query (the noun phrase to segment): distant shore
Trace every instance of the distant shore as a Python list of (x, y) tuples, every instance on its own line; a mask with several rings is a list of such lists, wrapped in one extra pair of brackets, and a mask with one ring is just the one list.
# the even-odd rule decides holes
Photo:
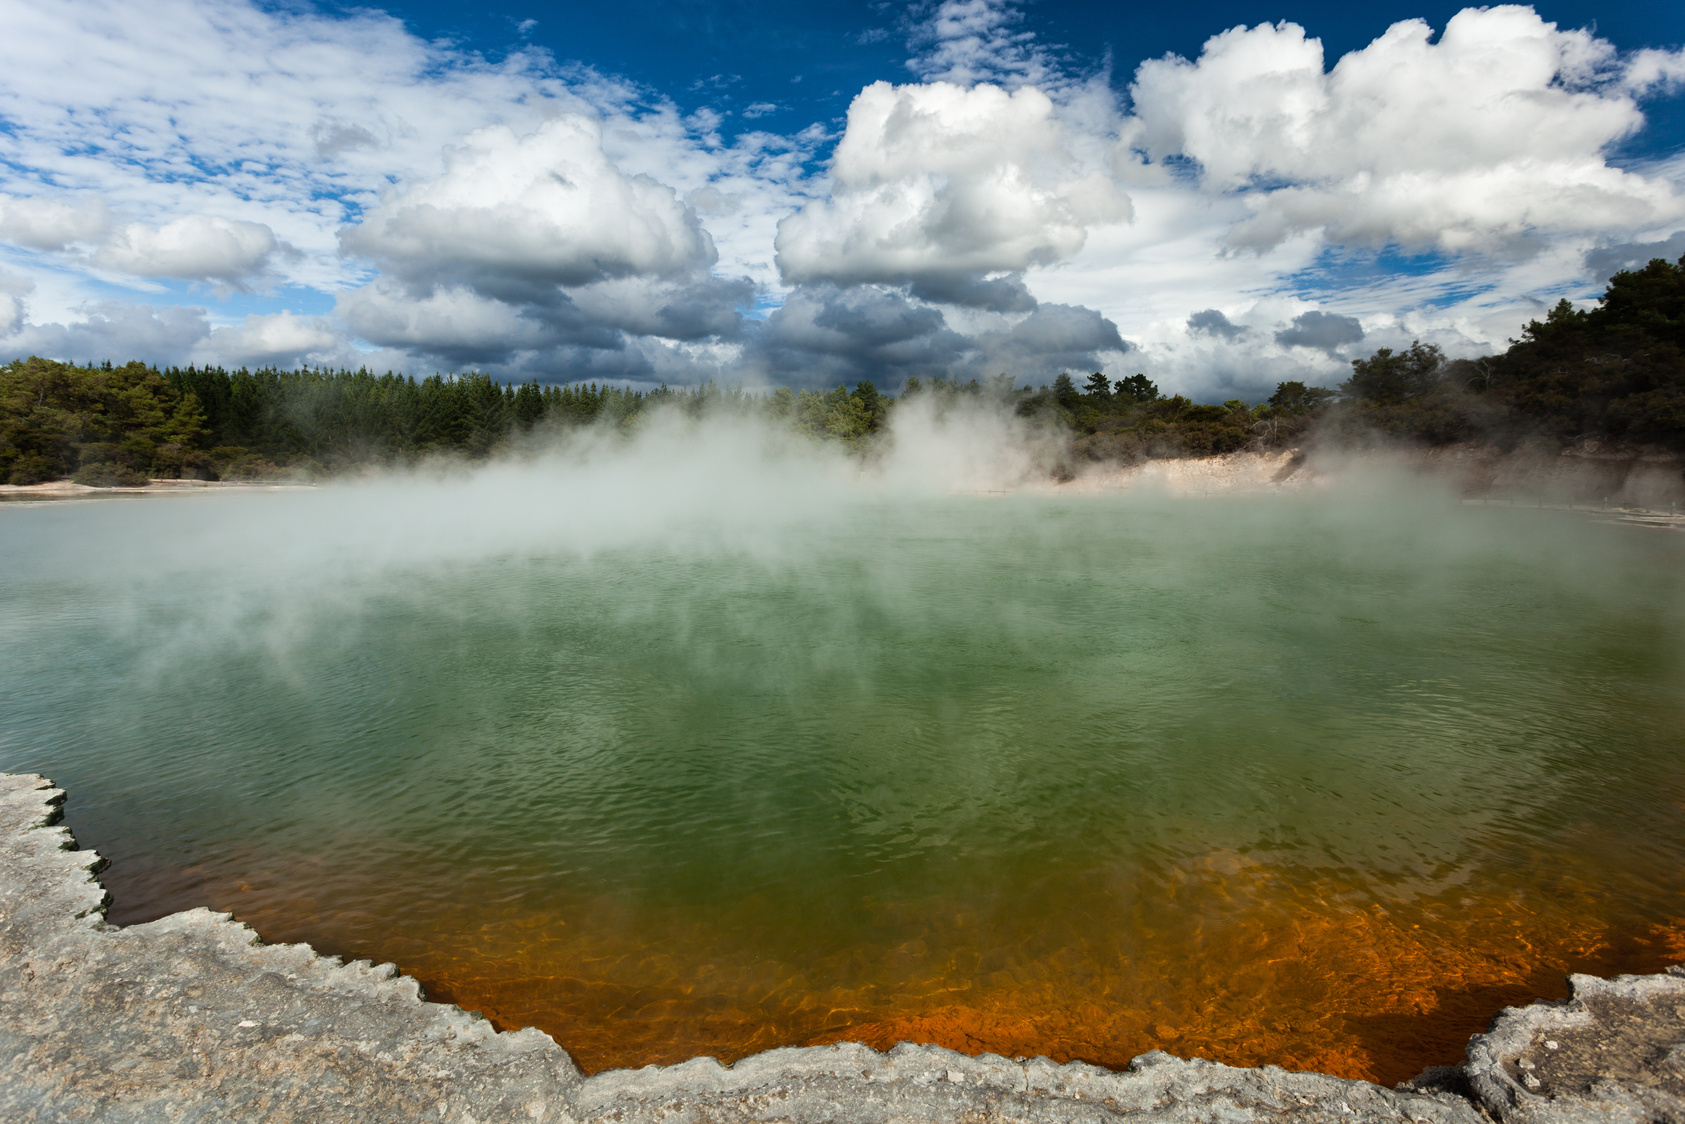
[[(988, 495), (1028, 492), (1071, 495), (1146, 491), (1179, 497), (1321, 491), (1368, 472), (1396, 472), (1436, 481), (1471, 502), (1643, 514), (1659, 525), (1685, 525), (1685, 457), (1670, 452), (1603, 446), (1593, 440), (1558, 450), (1524, 446), (1511, 449), (1475, 442), (1428, 448), (1385, 448), (1353, 449), (1301, 447), (1227, 453), (1213, 456), (1148, 458), (1130, 463), (1099, 461), (1054, 467), (1044, 464), (1035, 478), (992, 478), (960, 491)], [(316, 488), (327, 482), (278, 477), (229, 481), (153, 478), (143, 485), (91, 486), (66, 479), (31, 485), (0, 484), (0, 501), (60, 500), (108, 496), (185, 494), (218, 491), (284, 491)]]
[(1373, 471), (1398, 472), (1437, 481), (1468, 500), (1550, 507), (1643, 511), (1672, 517), (1685, 511), (1685, 459), (1673, 453), (1601, 447), (1594, 441), (1558, 451), (1524, 446), (1507, 450), (1491, 444), (1467, 443), (1424, 449), (1399, 448), (1349, 449), (1311, 447), (1237, 452), (1202, 458), (1152, 458), (1125, 466), (1100, 462), (1076, 468), (1070, 477), (1049, 487), (1063, 494), (1151, 490), (1173, 495), (1213, 495), (1270, 492), (1314, 492), (1334, 486), (1344, 478)]
[(65, 479), (30, 485), (0, 484), (0, 500), (58, 499), (88, 496), (181, 494), (217, 490), (274, 491), (314, 488), (315, 484), (273, 481), (212, 481), (181, 479), (151, 479), (145, 485), (91, 486)]

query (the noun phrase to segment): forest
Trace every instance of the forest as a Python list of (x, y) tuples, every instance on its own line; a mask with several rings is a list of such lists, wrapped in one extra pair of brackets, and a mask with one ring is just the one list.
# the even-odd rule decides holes
[(869, 455), (898, 405), (927, 394), (939, 403), (968, 398), (991, 400), (1033, 423), (1068, 431), (1076, 458), (1126, 463), (1149, 457), (1203, 456), (1246, 449), (1386, 440), (1416, 444), (1602, 441), (1685, 451), (1685, 257), (1615, 274), (1595, 308), (1580, 310), (1564, 299), (1500, 355), (1450, 361), (1431, 343), (1354, 360), (1351, 377), (1334, 389), (1283, 381), (1264, 403), (1201, 404), (1166, 394), (1141, 373), (1114, 382), (1096, 373), (1079, 385), (1068, 373), (1041, 387), (1020, 386), (1004, 373), (985, 382), (909, 379), (895, 398), (864, 380), (853, 389), (748, 391), (714, 385), (641, 391), (596, 383), (504, 385), (483, 372), (423, 378), (349, 371), (151, 367), (139, 362), (79, 366), (32, 356), (0, 367), (0, 481), (21, 486), (69, 478), (93, 486), (134, 485), (165, 478), (242, 479), (324, 475), (372, 464), (407, 464), (438, 456), (474, 458), (585, 426), (633, 427), (652, 410), (670, 407), (697, 417), (723, 412), (762, 416), (799, 433)]

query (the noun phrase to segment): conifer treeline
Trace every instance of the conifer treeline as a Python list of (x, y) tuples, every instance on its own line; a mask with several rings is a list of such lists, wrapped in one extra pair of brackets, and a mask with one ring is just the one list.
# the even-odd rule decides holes
[(423, 378), (355, 371), (188, 368), (155, 369), (142, 364), (78, 366), (33, 357), (0, 367), (0, 483), (29, 484), (67, 478), (92, 485), (139, 484), (150, 478), (240, 479), (269, 477), (290, 469), (322, 474), (368, 463), (407, 463), (439, 454), (479, 458), (523, 435), (595, 424), (627, 426), (653, 407), (664, 405), (698, 415), (709, 411), (761, 412), (816, 437), (857, 445), (882, 426), (889, 402), (867, 382), (854, 390), (753, 393), (714, 386), (643, 391), (599, 384), (504, 385), (481, 373)]
[[(720, 411), (762, 416), (816, 438), (862, 449), (883, 429), (896, 403), (868, 382), (827, 392), (780, 390), (762, 394), (715, 386), (641, 391), (596, 384), (503, 386), (484, 374), (415, 378), (358, 371), (155, 369), (142, 364), (78, 366), (31, 357), (0, 367), (0, 483), (29, 484), (71, 477), (88, 484), (142, 483), (154, 477), (250, 478), (292, 470), (331, 472), (366, 463), (403, 463), (438, 454), (479, 457), (526, 436), (588, 425), (629, 426), (660, 405), (699, 416)], [(1336, 390), (1283, 382), (1266, 404), (1199, 405), (1182, 396), (1164, 396), (1143, 374), (1113, 382), (1097, 373), (1080, 386), (1066, 373), (1036, 390), (1002, 375), (983, 383), (909, 379), (901, 397), (986, 398), (1018, 414), (1073, 431), (1075, 453), (1100, 461), (1208, 454), (1312, 440), (1339, 440), (1379, 433), (1420, 444), (1537, 439), (1565, 443), (1588, 438), (1685, 450), (1685, 264), (1685, 258), (1615, 275), (1596, 309), (1580, 311), (1564, 300), (1501, 355), (1448, 362), (1436, 347), (1418, 343), (1399, 353), (1386, 348), (1353, 363), (1353, 375)]]
[(1526, 441), (1561, 447), (1591, 439), (1630, 449), (1649, 447), (1685, 452), (1685, 262), (1654, 259), (1642, 268), (1614, 275), (1596, 308), (1581, 310), (1562, 299), (1542, 321), (1532, 321), (1504, 353), (1479, 359), (1448, 360), (1436, 346), (1418, 342), (1400, 352), (1386, 347), (1352, 363), (1352, 376), (1335, 390), (1283, 382), (1266, 404), (1252, 407), (1236, 399), (1219, 406), (1196, 404), (1183, 397), (1164, 397), (1140, 375), (1108, 387), (1103, 376), (1093, 376), (1084, 388), (1062, 375), (1050, 389), (1020, 401), (1020, 411), (1052, 408), (1078, 432), (1075, 450), (1097, 460), (1130, 461), (1145, 456), (1207, 455), (1261, 445), (1309, 442), (1328, 444), (1368, 443), (1376, 436), (1427, 447), (1469, 441), (1508, 447)]

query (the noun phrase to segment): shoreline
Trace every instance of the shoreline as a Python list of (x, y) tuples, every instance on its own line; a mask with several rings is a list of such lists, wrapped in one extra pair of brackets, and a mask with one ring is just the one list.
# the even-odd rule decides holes
[(1238, 1068), (1151, 1051), (1117, 1072), (1079, 1062), (969, 1055), (904, 1042), (884, 1054), (857, 1043), (776, 1049), (723, 1066), (712, 1058), (583, 1076), (564, 1048), (536, 1028), (499, 1033), (477, 1014), (425, 1000), (418, 982), (385, 965), (319, 956), (309, 945), (267, 945), (230, 915), (197, 909), (121, 929), (103, 920), (109, 896), (96, 877), (105, 860), (77, 846), (60, 819), (65, 794), (37, 775), (0, 773), (0, 1114), (9, 1119), (349, 1121), (558, 1121), (627, 1124), (732, 1121), (868, 1122), (1131, 1121), (1177, 1124), (1282, 1121), (1421, 1124), (1567, 1124), (1572, 1121), (1633, 1122), (1685, 1117), (1685, 969), (1609, 981), (1575, 975), (1571, 1001), (1504, 1009), (1487, 1033), (1472, 1038), (1464, 1066), (1429, 1071), (1397, 1088), (1274, 1067)]
[(1645, 452), (1573, 448), (1547, 453), (1523, 448), (1506, 452), (1489, 445), (1465, 444), (1426, 449), (1341, 450), (1294, 447), (1265, 452), (1247, 451), (1203, 457), (1149, 459), (1130, 465), (1094, 464), (1050, 489), (1064, 493), (1092, 493), (1147, 488), (1176, 496), (1321, 491), (1347, 480), (1398, 474), (1434, 481), (1475, 502), (1486, 499), (1538, 506), (1596, 506), (1612, 510), (1628, 507), (1672, 515), (1685, 511), (1685, 457)]
[(84, 485), (68, 479), (31, 485), (0, 484), (0, 501), (43, 501), (110, 496), (175, 495), (219, 491), (279, 491), (312, 489), (318, 485), (305, 483), (252, 481), (215, 481), (168, 479), (152, 479), (146, 485), (104, 486)]
[[(955, 494), (994, 496), (1015, 494), (1100, 495), (1141, 492), (1180, 497), (1320, 492), (1347, 481), (1398, 474), (1431, 480), (1454, 491), (1467, 503), (1502, 504), (1660, 517), (1662, 525), (1685, 525), (1685, 456), (1646, 450), (1607, 450), (1592, 441), (1553, 452), (1522, 448), (1505, 452), (1494, 446), (1469, 443), (1425, 449), (1334, 450), (1297, 447), (1193, 457), (1152, 458), (1129, 464), (1092, 461), (1068, 475), (979, 481), (973, 487), (954, 487)], [(361, 475), (355, 471), (314, 483), (288, 479), (224, 481), (154, 479), (143, 485), (96, 487), (67, 479), (32, 485), (0, 484), (0, 502), (65, 500), (103, 497), (312, 490)]]

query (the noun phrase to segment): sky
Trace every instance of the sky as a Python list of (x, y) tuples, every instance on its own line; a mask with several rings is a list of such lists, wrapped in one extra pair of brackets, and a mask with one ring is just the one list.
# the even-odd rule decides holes
[(1006, 375), (1035, 386), (1062, 372), (1137, 373), (1200, 400), (1263, 399), (1285, 378), (1335, 386), (1355, 358), (1422, 339), (1457, 357), (1494, 353), (1562, 297), (1588, 305), (1615, 270), (1685, 253), (1685, 7), (1656, 1), (1461, 8), (1453, 4), (1218, 3), (1198, 6), (949, 0), (912, 4), (834, 0), (776, 6), (721, 0), (349, 4), (236, 0), (0, 0), (0, 356), (181, 365), (365, 367), (420, 375), (481, 369), (508, 380), (825, 387), (866, 379), (893, 393), (909, 377)]

